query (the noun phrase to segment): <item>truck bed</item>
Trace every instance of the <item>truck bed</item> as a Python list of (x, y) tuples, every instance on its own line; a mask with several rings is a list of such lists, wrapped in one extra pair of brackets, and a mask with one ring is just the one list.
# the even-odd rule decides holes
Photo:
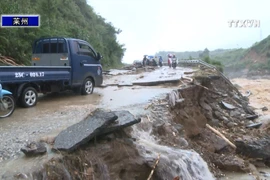
[(54, 81), (63, 80), (70, 81), (71, 77), (71, 67), (69, 66), (0, 66), (0, 82), (4, 84), (7, 83), (14, 83), (31, 82), (35, 82)]

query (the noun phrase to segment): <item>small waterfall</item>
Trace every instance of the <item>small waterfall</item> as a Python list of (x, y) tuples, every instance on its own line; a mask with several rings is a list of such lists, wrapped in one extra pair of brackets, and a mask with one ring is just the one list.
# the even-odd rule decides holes
[[(166, 180), (166, 179), (171, 180), (176, 177), (179, 176), (181, 180), (213, 180), (215, 179), (210, 171), (209, 171), (207, 163), (205, 162), (197, 152), (190, 150), (186, 150), (160, 145), (158, 143), (158, 139), (151, 135), (151, 128), (148, 128), (146, 132), (137, 126), (133, 126), (133, 137), (136, 137), (137, 141), (136, 143), (139, 153), (146, 159), (154, 163), (160, 153), (160, 159), (158, 164), (155, 170), (155, 175), (156, 175), (155, 179), (159, 179)], [(149, 127), (150, 122), (145, 125)]]

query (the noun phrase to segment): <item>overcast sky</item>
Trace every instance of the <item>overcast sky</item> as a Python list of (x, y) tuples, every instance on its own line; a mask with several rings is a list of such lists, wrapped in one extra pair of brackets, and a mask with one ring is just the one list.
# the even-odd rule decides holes
[[(219, 48), (226, 48), (249, 47), (257, 41), (270, 35), (270, 16), (269, 14), (270, 0), (192, 0), (88, 0), (89, 5), (93, 7), (96, 12), (110, 22), (117, 28), (121, 29), (122, 33), (118, 37), (119, 42), (126, 45), (127, 50), (122, 62), (132, 62), (136, 59), (142, 59), (144, 54), (150, 55), (162, 50), (169, 51), (193, 51), (202, 50), (207, 47), (210, 51)], [(250, 27), (243, 28), (229, 27), (229, 20), (260, 20), (260, 28)]]

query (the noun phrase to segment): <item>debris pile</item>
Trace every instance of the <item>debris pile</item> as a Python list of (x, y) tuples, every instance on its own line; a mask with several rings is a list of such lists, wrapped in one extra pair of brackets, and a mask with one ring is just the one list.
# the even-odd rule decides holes
[(189, 143), (189, 147), (197, 151), (201, 152), (204, 159), (217, 176), (220, 170), (242, 171), (257, 174), (252, 167), (252, 163), (259, 161), (264, 164), (269, 164), (269, 153), (267, 150), (270, 146), (269, 136), (266, 131), (258, 130), (262, 124), (257, 122), (258, 115), (254, 113), (254, 109), (249, 104), (247, 97), (240, 94), (229, 84), (220, 76), (211, 77), (207, 76), (203, 77), (197, 76), (193, 84), (192, 82), (186, 87), (173, 91), (168, 97), (168, 101), (170, 105), (174, 123), (182, 124), (185, 131), (184, 135)]
[(16, 66), (25, 66), (23, 64), (19, 64), (14, 61), (16, 60), (10, 57), (2, 56), (0, 56), (0, 63), (5, 64), (3, 65)]

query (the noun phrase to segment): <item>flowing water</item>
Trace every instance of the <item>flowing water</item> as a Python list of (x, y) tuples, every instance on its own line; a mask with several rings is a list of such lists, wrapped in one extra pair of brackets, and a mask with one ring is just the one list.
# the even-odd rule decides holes
[(146, 131), (141, 129), (136, 126), (133, 126), (133, 137), (137, 138), (136, 144), (140, 154), (146, 159), (151, 160), (156, 160), (160, 153), (160, 159), (157, 168), (155, 172), (158, 178), (164, 180), (171, 180), (178, 176), (184, 180), (213, 180), (215, 179), (210, 171), (209, 172), (208, 166), (198, 153), (191, 150), (184, 150), (162, 145), (159, 145), (157, 137), (151, 135), (152, 128), (150, 122), (141, 122), (145, 124), (143, 125), (150, 127)]

